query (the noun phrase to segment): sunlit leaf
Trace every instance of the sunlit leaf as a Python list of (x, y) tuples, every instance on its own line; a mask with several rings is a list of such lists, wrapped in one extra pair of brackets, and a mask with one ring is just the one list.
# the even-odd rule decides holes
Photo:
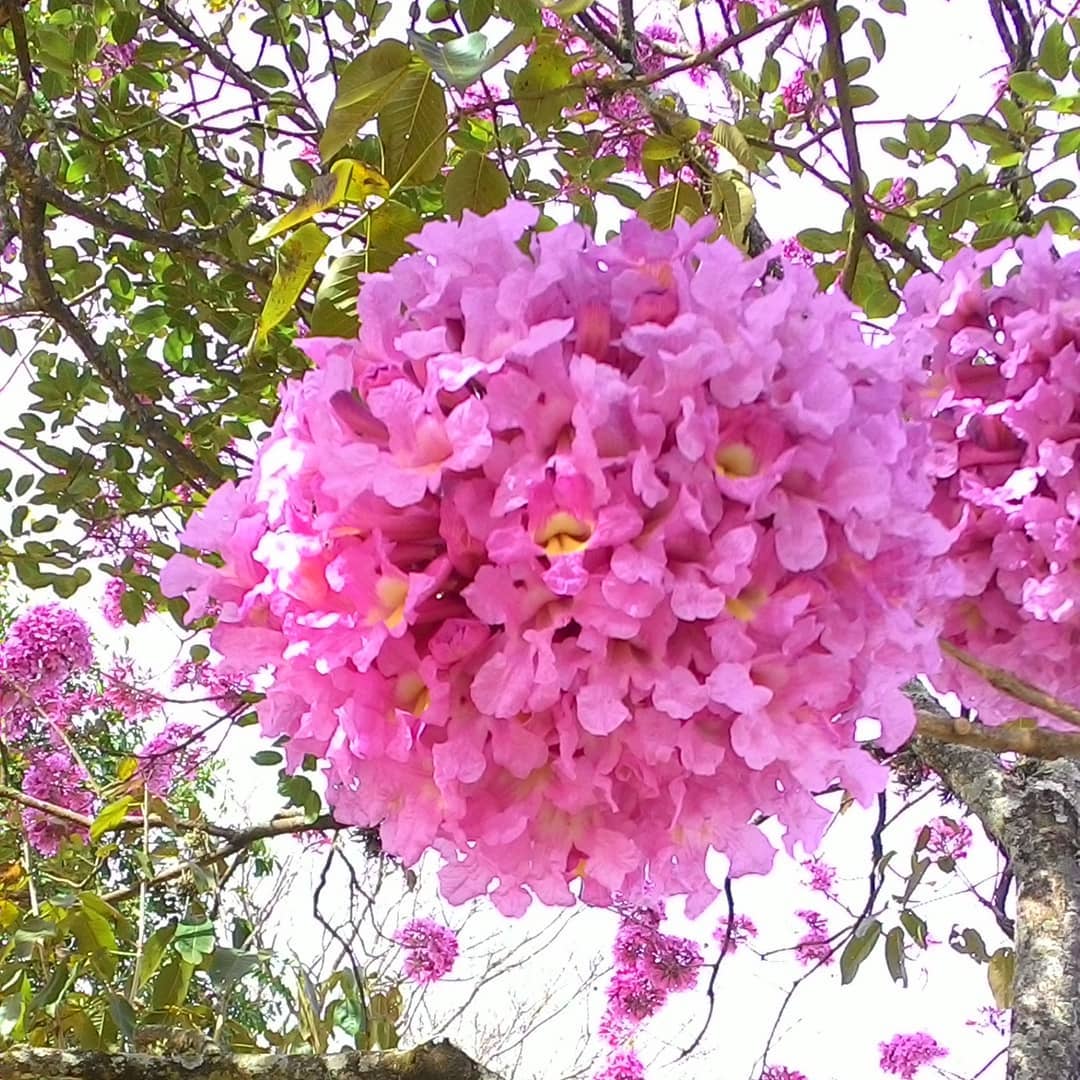
[(496, 162), (475, 151), (465, 153), (447, 178), (444, 190), (445, 209), (452, 217), (460, 219), (464, 210), (468, 209), (480, 214), (485, 214), (504, 205), (510, 194), (510, 183)]
[(268, 333), (288, 315), (303, 291), (317, 263), (329, 241), (328, 235), (313, 222), (302, 226), (287, 238), (278, 252), (276, 272), (257, 324), (254, 346), (259, 347), (265, 340)]

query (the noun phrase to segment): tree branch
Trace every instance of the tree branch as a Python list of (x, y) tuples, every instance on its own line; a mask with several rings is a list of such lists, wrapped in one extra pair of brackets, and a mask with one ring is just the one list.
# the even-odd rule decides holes
[(1080, 728), (1080, 709), (1045, 692), (1010, 672), (985, 662), (945, 640), (940, 640), (940, 647), (944, 653), (982, 677), (989, 684), (1004, 694), (1076, 726)]
[(1076, 735), (1036, 728), (1023, 728), (1012, 725), (993, 727), (950, 716), (942, 710), (941, 714), (917, 710), (917, 736), (946, 743), (989, 751), (994, 754), (1014, 753), (1044, 760), (1065, 759), (1080, 760), (1080, 734)]

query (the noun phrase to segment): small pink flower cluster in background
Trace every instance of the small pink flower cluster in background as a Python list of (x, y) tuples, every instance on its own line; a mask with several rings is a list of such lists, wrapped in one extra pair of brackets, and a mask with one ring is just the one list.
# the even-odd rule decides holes
[(192, 779), (205, 757), (205, 749), (200, 731), (192, 725), (181, 722), (170, 722), (162, 731), (150, 739), (135, 755), (139, 760), (139, 775), (151, 795), (161, 798), (168, 797), (177, 781)]
[[(87, 538), (93, 542), (96, 553), (118, 566), (129, 559), (133, 573), (146, 575), (152, 567), (146, 551), (151, 538), (139, 526), (131, 523), (119, 509), (119, 491), (111, 484), (102, 494), (107, 513), (88, 527)], [(122, 578), (114, 576), (106, 583), (100, 609), (105, 620), (115, 628), (128, 625), (121, 601), (130, 588)], [(144, 595), (142, 613), (144, 620), (155, 608)]]
[(922, 1067), (948, 1054), (948, 1050), (941, 1046), (930, 1035), (923, 1033), (895, 1035), (889, 1042), (880, 1044), (880, 1066), (885, 1072), (894, 1074), (904, 1080), (911, 1080)]
[(442, 978), (450, 972), (459, 953), (459, 943), (453, 930), (429, 918), (419, 918), (413, 920), (394, 934), (394, 940), (406, 949), (403, 967), (405, 975), (410, 979), (421, 984), (429, 984)]
[(205, 691), (207, 697), (214, 699), (221, 710), (227, 712), (236, 709), (242, 702), (242, 695), (252, 689), (251, 679), (242, 674), (225, 671), (205, 660), (199, 661), (188, 660), (177, 666), (172, 674), (172, 685), (174, 689), (189, 688)]
[(21, 740), (32, 726), (37, 709), (70, 676), (88, 670), (95, 660), (88, 625), (75, 611), (54, 602), (29, 608), (12, 622), (0, 646), (0, 735), (9, 740)]
[(790, 237), (781, 244), (780, 252), (782, 258), (793, 265), (812, 266), (814, 262), (814, 257), (796, 237)]
[[(892, 182), (889, 190), (880, 202), (879, 207), (870, 209), (870, 215), (873, 220), (880, 221), (884, 219), (886, 211), (904, 206), (908, 200), (906, 182), (903, 178), (896, 178)], [(909, 229), (915, 226), (912, 222)]]
[(802, 862), (802, 867), (810, 872), (810, 888), (821, 893), (830, 898), (834, 898), (834, 889), (837, 872), (835, 867), (825, 863), (815, 856)]
[(644, 1080), (645, 1073), (643, 1064), (633, 1049), (622, 1048), (614, 1050), (608, 1057), (603, 1068), (594, 1076), (593, 1080)]
[(138, 44), (135, 40), (122, 45), (108, 44), (100, 49), (95, 64), (101, 69), (103, 80), (110, 80), (133, 64), (138, 48)]
[(622, 917), (613, 948), (614, 972), (607, 989), (607, 1007), (600, 1024), (600, 1033), (613, 1049), (605, 1068), (616, 1070), (613, 1074), (601, 1072), (597, 1078), (619, 1074), (617, 1070), (627, 1066), (616, 1061), (625, 1051), (621, 1048), (643, 1022), (660, 1010), (669, 994), (690, 990), (696, 985), (702, 962), (701, 948), (692, 940), (664, 933), (659, 929), (663, 918), (663, 905), (658, 903), (628, 904), (616, 901), (616, 907)]
[(928, 822), (926, 827), (928, 835), (925, 847), (927, 853), (939, 858), (943, 857), (954, 860), (965, 858), (972, 842), (972, 831), (966, 823), (939, 816)]
[[(947, 591), (958, 598), (948, 608), (944, 639), (982, 661), (1021, 674), (1029, 683), (1080, 707), (1080, 669), (1075, 660), (1080, 643), (1080, 472), (1076, 465), (1080, 436), (1080, 252), (1056, 256), (1049, 228), (1042, 235), (980, 252), (968, 251), (945, 263), (940, 278), (923, 274), (905, 288), (905, 310), (893, 330), (904, 354), (927, 359), (931, 375), (909, 408), (931, 422), (937, 490), (933, 509), (955, 537), (946, 567), (953, 580)], [(1021, 709), (960, 663), (947, 658), (947, 677), (934, 682), (978, 709), (980, 721), (994, 725), (1015, 719)], [(1019, 257), (1020, 268), (1001, 284), (985, 284), (984, 274), (1005, 272)], [(1043, 726), (1070, 729), (1063, 721), (1034, 710)]]
[(800, 911), (795, 914), (807, 924), (808, 929), (795, 948), (795, 956), (799, 963), (806, 965), (819, 962), (827, 966), (833, 959), (833, 947), (831, 943), (826, 918), (818, 913), (811, 911)]
[(781, 1066), (770, 1066), (763, 1071), (759, 1080), (807, 1080), (806, 1076), (801, 1072)]
[(742, 915), (736, 915), (731, 925), (732, 929), (729, 936), (728, 931), (729, 919), (725, 916), (718, 921), (718, 925), (713, 934), (714, 939), (719, 943), (724, 955), (733, 954), (739, 947), (758, 935), (758, 931), (754, 923), (749, 917)]
[(812, 88), (806, 79), (806, 73), (811, 69), (804, 67), (797, 72), (793, 77), (781, 90), (781, 96), (785, 109), (789, 116), (793, 116), (804, 113), (814, 105), (814, 96)]
[[(87, 787), (88, 776), (67, 750), (56, 750), (33, 757), (22, 782), (22, 790), (26, 795), (85, 816), (92, 816), (96, 797)], [(53, 857), (59, 852), (61, 843), (75, 836), (87, 838), (89, 833), (85, 827), (49, 813), (26, 806), (22, 812), (23, 827), (30, 845), (43, 857)]]
[(292, 767), (310, 753), (328, 762), (328, 798), (340, 822), (380, 826), (384, 846), (410, 864), (433, 847), (446, 857), (440, 888), (453, 904), (487, 893), (505, 914), (521, 914), (534, 894), (548, 904), (610, 904), (613, 892), (635, 896), (648, 875), (660, 896), (688, 895), (691, 916), (719, 895), (704, 866), (710, 847), (727, 855), (732, 875), (768, 870), (775, 848), (751, 821), (756, 810), (781, 821), (787, 847), (815, 848), (830, 815), (811, 795), (838, 782), (867, 804), (889, 775), (855, 740), (859, 718), (878, 718), (883, 748), (899, 747), (913, 731), (913, 707), (898, 689), (911, 672), (936, 670), (938, 625), (923, 613), (939, 591), (927, 561), (949, 538), (930, 513), (923, 430), (904, 423), (899, 406), (920, 364), (865, 345), (846, 299), (820, 293), (811, 272), (792, 265), (779, 282), (765, 274), (771, 255), (750, 259), (726, 241), (709, 242), (710, 220), (660, 233), (633, 219), (605, 246), (572, 223), (537, 235), (527, 253), (516, 244), (539, 211), (516, 202), (486, 217), (428, 224), (389, 273), (367, 277), (360, 296), (360, 340), (304, 339), (315, 369), (282, 388), (282, 409), (248, 479), (221, 487), (185, 527), (184, 544), (220, 556), (219, 565), (178, 554), (161, 574), (164, 593), (188, 598), (191, 619), (220, 605), (211, 643), (236, 671), (272, 670), (259, 714), (265, 734), (285, 737)]

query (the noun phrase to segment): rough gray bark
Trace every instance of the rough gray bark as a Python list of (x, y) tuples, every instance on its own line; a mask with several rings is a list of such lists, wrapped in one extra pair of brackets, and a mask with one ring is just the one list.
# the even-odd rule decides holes
[(195, 1055), (161, 1056), (146, 1054), (115, 1054), (47, 1049), (17, 1048), (0, 1054), (0, 1080), (354, 1080), (499, 1080), (496, 1076), (447, 1041), (432, 1042), (413, 1049), (365, 1053), (351, 1052), (320, 1056), (204, 1053)]
[(1007, 1068), (1008, 1080), (1080, 1080), (1080, 814), (1080, 767), (1075, 762), (1022, 760), (1014, 769), (1005, 769), (997, 757), (989, 752), (918, 738), (914, 747), (919, 758), (939, 775), (947, 787), (976, 814), (1009, 857), (1017, 886), (1017, 901), (1012, 1023)]

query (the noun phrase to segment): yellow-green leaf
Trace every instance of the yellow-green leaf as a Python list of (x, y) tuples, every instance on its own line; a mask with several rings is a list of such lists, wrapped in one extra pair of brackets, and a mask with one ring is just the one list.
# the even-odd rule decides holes
[(467, 151), (447, 178), (444, 191), (445, 206), (448, 213), (455, 218), (460, 219), (464, 210), (468, 209), (483, 215), (504, 205), (510, 194), (510, 186), (506, 177), (495, 162), (476, 151)]
[(286, 239), (278, 253), (276, 272), (257, 324), (255, 339), (256, 348), (264, 342), (268, 333), (287, 316), (300, 296), (329, 240), (327, 234), (315, 224), (308, 222)]
[(545, 44), (535, 49), (525, 66), (513, 80), (511, 88), (513, 97), (523, 121), (540, 131), (546, 130), (556, 122), (564, 109), (579, 102), (583, 89), (574, 83), (573, 59), (561, 45)]
[(700, 194), (694, 187), (679, 180), (654, 192), (638, 208), (637, 214), (658, 230), (671, 229), (679, 215), (691, 223), (704, 216), (705, 210)]
[(734, 243), (744, 247), (747, 228), (755, 210), (755, 199), (750, 187), (734, 171), (715, 176), (713, 182), (712, 201), (712, 209), (719, 214), (722, 233)]
[(344, 202), (351, 203), (361, 202), (371, 195), (386, 196), (390, 190), (386, 180), (378, 171), (363, 163), (352, 159), (343, 159), (334, 163), (329, 173), (316, 177), (308, 190), (289, 211), (260, 226), (249, 239), (252, 244), (260, 243), (309, 220), (316, 215)]
[(341, 73), (336, 96), (328, 117), (325, 130), (320, 142), (320, 151), (324, 161), (330, 159), (354, 136), (361, 126), (378, 115), (386, 102), (392, 99), (401, 84), (409, 75), (412, 55), (405, 43), (395, 40), (387, 40), (355, 57)]
[(988, 983), (993, 995), (996, 1006), (1000, 1009), (1008, 1009), (1012, 1007), (1015, 966), (1015, 954), (1011, 948), (1003, 947), (995, 951), (989, 962), (988, 971)]
[(713, 130), (712, 141), (731, 156), (740, 166), (750, 172), (755, 172), (758, 166), (758, 161), (742, 132), (732, 124), (720, 123)]
[(90, 827), (90, 834), (91, 840), (96, 841), (107, 832), (116, 828), (127, 815), (135, 800), (130, 796), (124, 796), (103, 807), (94, 820)]
[(378, 133), (383, 149), (383, 165), (387, 179), (394, 185), (407, 181), (413, 186), (430, 182), (438, 176), (446, 160), (446, 141), (448, 126), (445, 94), (429, 67), (418, 59), (414, 59), (404, 76), (396, 85), (392, 94), (385, 101), (378, 115)]

